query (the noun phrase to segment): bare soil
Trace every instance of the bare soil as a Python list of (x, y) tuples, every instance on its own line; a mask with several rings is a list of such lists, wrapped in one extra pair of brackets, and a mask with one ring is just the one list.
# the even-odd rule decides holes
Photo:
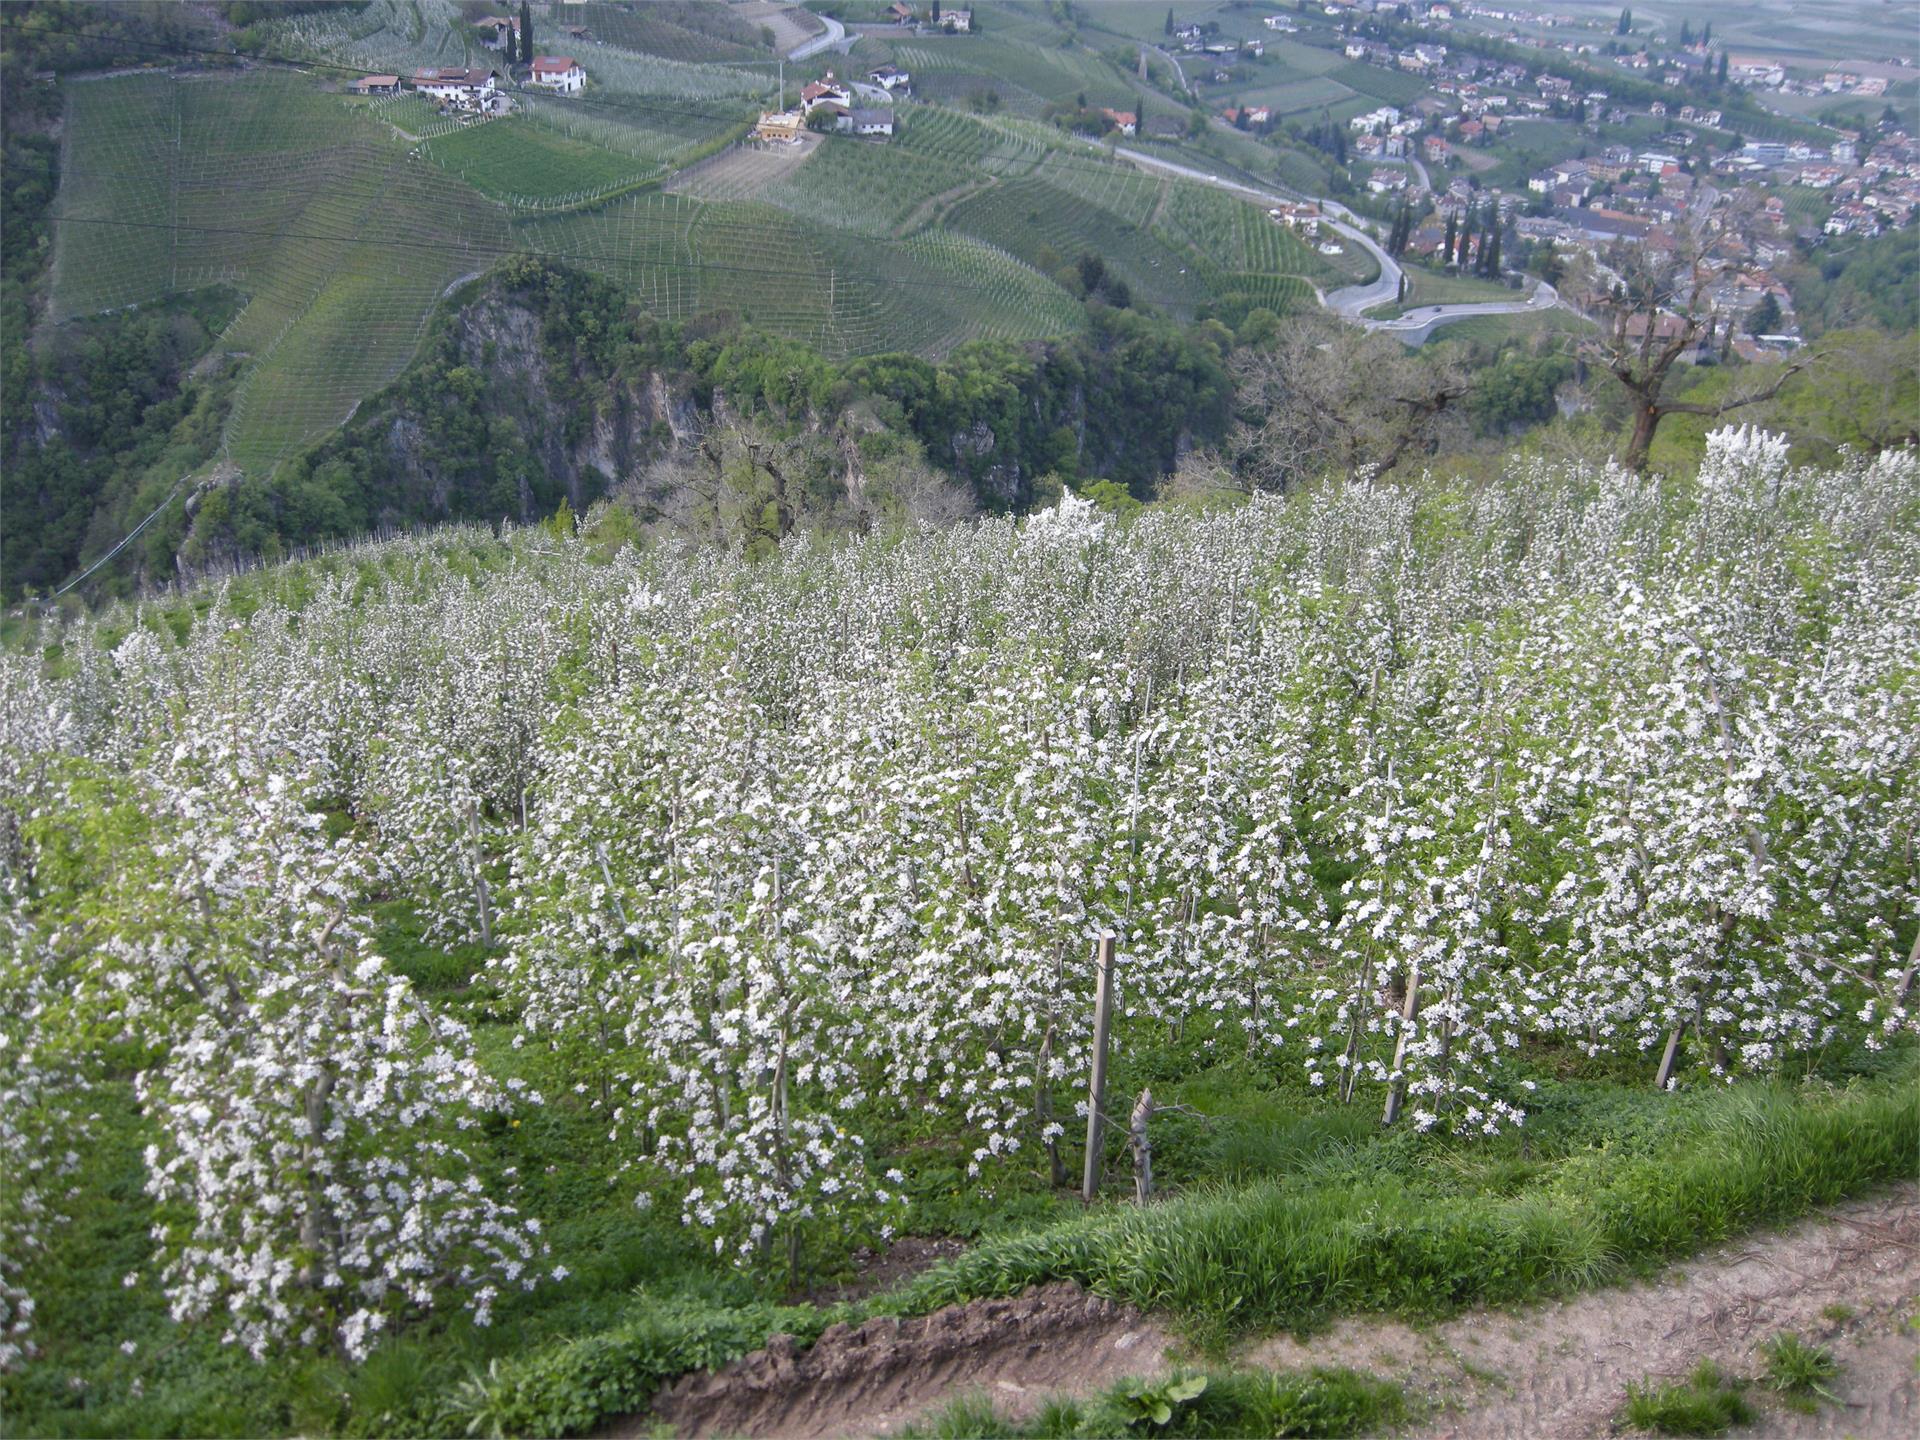
[(735, 7), (735, 14), (741, 19), (769, 26), (774, 31), (776, 51), (783, 54), (824, 31), (826, 27), (813, 15), (797, 6), (777, 3), (773, 0), (750, 0)]
[(705, 199), (754, 199), (769, 185), (790, 175), (796, 167), (816, 150), (821, 136), (807, 131), (797, 145), (738, 143), (678, 172), (662, 185), (666, 193), (682, 193)]
[(939, 1263), (965, 1252), (966, 1242), (952, 1238), (933, 1238), (908, 1236), (899, 1238), (878, 1252), (862, 1250), (853, 1255), (855, 1273), (850, 1280), (822, 1285), (807, 1293), (805, 1298), (818, 1306), (860, 1299), (891, 1289)]
[[(1655, 1280), (1522, 1310), (1472, 1312), (1422, 1330), (1378, 1317), (1352, 1317), (1305, 1341), (1280, 1336), (1245, 1347), (1238, 1363), (1273, 1369), (1340, 1364), (1402, 1381), (1425, 1416), (1408, 1430), (1423, 1440), (1551, 1440), (1609, 1435), (1629, 1383), (1678, 1379), (1706, 1357), (1731, 1374), (1761, 1378), (1760, 1343), (1788, 1329), (1830, 1345), (1842, 1368), (1831, 1388), (1841, 1401), (1806, 1416), (1784, 1407), (1758, 1382), (1749, 1389), (1764, 1418), (1749, 1434), (1785, 1437), (1911, 1437), (1920, 1433), (1920, 1185), (1906, 1184), (1832, 1209), (1783, 1231), (1756, 1234), (1668, 1269)], [(1123, 1378), (1162, 1376), (1177, 1358), (1171, 1331), (1136, 1310), (1057, 1283), (1011, 1299), (973, 1302), (924, 1317), (833, 1327), (804, 1352), (788, 1336), (714, 1374), (686, 1377), (612, 1435), (641, 1436), (666, 1423), (679, 1438), (736, 1435), (798, 1440), (886, 1433), (968, 1394), (985, 1395), (1011, 1416), (1032, 1413), (1048, 1396), (1092, 1394)], [(927, 1257), (902, 1253), (899, 1263), (912, 1268)]]
[(1032, 1289), (1021, 1296), (945, 1308), (928, 1316), (830, 1327), (811, 1348), (801, 1352), (790, 1337), (776, 1336), (768, 1347), (715, 1373), (685, 1378), (657, 1399), (651, 1415), (612, 1432), (615, 1437), (647, 1435), (659, 1423), (670, 1424), (676, 1437), (761, 1436), (798, 1440), (885, 1433), (962, 1394), (985, 1392), (1010, 1413), (1030, 1412), (1051, 1394), (1091, 1392), (1130, 1375), (1158, 1373), (1167, 1367), (1168, 1334), (1132, 1308), (1086, 1294), (1068, 1283)]

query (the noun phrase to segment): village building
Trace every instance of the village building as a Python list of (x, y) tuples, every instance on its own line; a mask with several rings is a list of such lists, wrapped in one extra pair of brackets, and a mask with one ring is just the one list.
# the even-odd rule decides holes
[(463, 108), (482, 109), (497, 89), (498, 72), (487, 69), (460, 67), (426, 67), (416, 71), (412, 79), (413, 88), (422, 95)]
[(507, 16), (487, 15), (474, 22), (483, 46), (490, 50), (500, 51), (506, 49), (509, 35), (517, 41), (520, 31), (518, 19)]
[(398, 93), (401, 84), (399, 75), (369, 75), (353, 82), (349, 88), (355, 93), (365, 95)]
[(807, 123), (809, 128), (841, 134), (851, 134), (853, 127), (853, 107), (834, 100), (823, 99), (806, 108)]
[(1112, 123), (1115, 129), (1123, 136), (1132, 137), (1137, 134), (1137, 113), (1130, 111), (1117, 111), (1104, 107), (1100, 113)]
[(852, 110), (850, 115), (852, 132), (858, 136), (872, 137), (877, 136), (891, 137), (894, 133), (894, 112), (890, 109), (869, 109), (861, 108)]
[(845, 83), (837, 80), (831, 70), (820, 81), (810, 82), (801, 90), (801, 109), (807, 112), (820, 103), (832, 103), (851, 108), (854, 97), (851, 88)]
[(874, 84), (890, 92), (910, 93), (910, 72), (888, 62), (869, 72), (869, 80)]
[(805, 128), (803, 116), (795, 111), (780, 112), (762, 112), (752, 134), (753, 139), (764, 142), (786, 144), (797, 144), (803, 139)]
[(1318, 235), (1322, 213), (1317, 203), (1282, 202), (1268, 211), (1269, 216), (1277, 222), (1310, 236)]
[(587, 74), (574, 58), (567, 56), (536, 56), (531, 65), (530, 84), (570, 94), (579, 93), (584, 87)]

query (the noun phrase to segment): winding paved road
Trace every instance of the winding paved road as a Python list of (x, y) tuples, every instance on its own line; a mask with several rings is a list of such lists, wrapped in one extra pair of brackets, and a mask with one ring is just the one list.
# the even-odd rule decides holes
[[(1395, 319), (1376, 319), (1363, 312), (1396, 301), (1403, 271), (1363, 227), (1359, 216), (1338, 202), (1323, 198), (1317, 202), (1327, 217), (1324, 224), (1369, 253), (1381, 270), (1375, 281), (1320, 293), (1321, 303), (1328, 309), (1371, 330), (1388, 332), (1411, 346), (1421, 345), (1436, 329), (1448, 323), (1477, 316), (1528, 313), (1548, 309), (1563, 303), (1553, 287), (1540, 283), (1526, 300), (1444, 304), (1423, 307)], [(1112, 153), (1144, 167), (1161, 170), (1270, 204), (1293, 198), (1268, 188), (1239, 182), (1126, 147), (1115, 147)]]
[(845, 39), (846, 31), (843, 23), (824, 15), (816, 15), (827, 27), (825, 33), (796, 47), (785, 56), (790, 60), (803, 60), (827, 50), (839, 47)]

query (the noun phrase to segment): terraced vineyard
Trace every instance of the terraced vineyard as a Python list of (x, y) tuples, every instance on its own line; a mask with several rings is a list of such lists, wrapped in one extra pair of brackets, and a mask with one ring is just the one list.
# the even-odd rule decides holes
[(1146, 230), (1048, 180), (1029, 178), (1007, 181), (959, 204), (948, 216), (949, 226), (1001, 247), (1043, 271), (1071, 263), (1084, 253), (1100, 254), (1109, 270), (1119, 275), (1139, 297), (1176, 310), (1189, 310), (1206, 300), (1206, 293), (1199, 276), (1190, 273), (1180, 256)]
[(568, 6), (568, 23), (588, 25), (596, 40), (625, 50), (691, 63), (767, 58), (774, 53), (763, 41), (758, 26), (735, 15), (735, 7), (682, 3), (678, 0), (656, 0), (640, 6), (599, 3)]
[(298, 229), (277, 244), (254, 272), (252, 298), (224, 339), (226, 348), (250, 352), (256, 359), (237, 395), (226, 438), (228, 457), (251, 474), (266, 471), (346, 418), (361, 399), (395, 378), (412, 357), (435, 300), (455, 279), (490, 268), (503, 252), (508, 233), (502, 215), (467, 189), (422, 162), (389, 152), (360, 150), (346, 156), (331, 182), (300, 215)]
[[(367, 6), (267, 21), (278, 45), (315, 58), (314, 70), (124, 75), (70, 86), (51, 311), (61, 321), (222, 282), (247, 298), (217, 347), (247, 360), (227, 423), (225, 453), (246, 471), (269, 470), (341, 420), (409, 362), (435, 301), (455, 282), (522, 248), (613, 277), (647, 310), (674, 319), (719, 312), (844, 356), (902, 350), (937, 356), (973, 338), (1028, 340), (1072, 331), (1085, 322), (1078, 300), (1054, 278), (1085, 255), (1098, 255), (1141, 301), (1190, 317), (1211, 305), (1300, 305), (1332, 271), (1254, 206), (1190, 183), (1147, 174), (1019, 114), (971, 115), (930, 103), (903, 103), (892, 143), (822, 136), (796, 154), (739, 144), (773, 77), (716, 51), (764, 43), (736, 12), (591, 7), (582, 19), (601, 33), (581, 48), (592, 82), (580, 98), (516, 93), (517, 113), (487, 122), (448, 115), (416, 95), (364, 98), (341, 94), (335, 62), (378, 71), (485, 60), (466, 14), (453, 0), (375, 0)], [(1052, 25), (1043, 10), (1013, 8), (986, 35), (870, 45), (858, 64), (888, 52), (922, 81), (981, 81), (1040, 101), (1084, 93), (1090, 103), (1131, 103), (1136, 82)], [(1335, 84), (1285, 67), (1296, 84)]]
[(980, 174), (957, 162), (895, 146), (855, 141), (821, 143), (803, 166), (790, 170), (765, 191), (768, 202), (828, 225), (839, 224), (864, 234), (894, 234), (926, 201), (964, 185)]
[(1026, 339), (1067, 332), (1081, 323), (1076, 307), (1060, 289), (994, 247), (957, 236), (922, 236), (906, 242), (881, 241), (813, 224), (773, 206), (746, 201), (704, 201), (681, 194), (646, 193), (625, 197), (593, 210), (523, 221), (516, 234), (524, 247), (602, 273), (626, 286), (646, 309), (671, 319), (718, 311), (808, 342), (837, 357), (899, 349), (937, 355), (980, 336)]
[(220, 349), (253, 357), (229, 419), (225, 448), (243, 469), (267, 468), (346, 417), (356, 402), (398, 373), (410, 359), (433, 301), (450, 280), (493, 263), (507, 239), (504, 218), (471, 189), (408, 153), (366, 106), (349, 106), (293, 75), (271, 72), (237, 78), (123, 77), (76, 86), (68, 119), (63, 202), (69, 219), (57, 228), (52, 295), (58, 319), (134, 304), (215, 283), (231, 283), (250, 298), (218, 343)]
[(620, 96), (594, 96), (590, 105), (571, 100), (522, 93), (515, 98), (521, 113), (568, 137), (638, 161), (659, 173), (681, 166), (744, 134), (758, 110), (754, 104), (740, 100), (708, 100), (695, 107)]

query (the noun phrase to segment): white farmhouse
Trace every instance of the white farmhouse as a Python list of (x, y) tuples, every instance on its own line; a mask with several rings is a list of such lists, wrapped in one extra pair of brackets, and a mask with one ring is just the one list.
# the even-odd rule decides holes
[(466, 108), (485, 108), (497, 85), (498, 73), (489, 69), (429, 67), (417, 70), (412, 78), (413, 88), (420, 94)]
[(586, 73), (574, 58), (563, 56), (536, 56), (532, 62), (530, 83), (569, 94), (578, 93), (584, 88)]

